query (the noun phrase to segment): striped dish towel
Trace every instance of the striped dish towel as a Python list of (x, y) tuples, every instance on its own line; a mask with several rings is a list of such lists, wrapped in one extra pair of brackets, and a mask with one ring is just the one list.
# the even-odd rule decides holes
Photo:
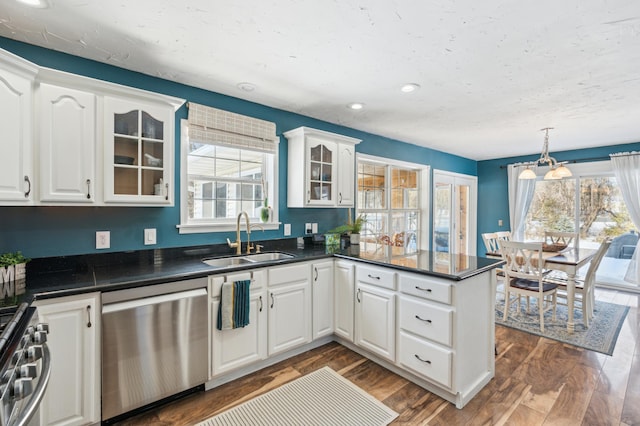
[(226, 282), (222, 284), (218, 313), (217, 330), (226, 330), (243, 327), (249, 324), (250, 294), (250, 288), (251, 280), (243, 280), (232, 282)]

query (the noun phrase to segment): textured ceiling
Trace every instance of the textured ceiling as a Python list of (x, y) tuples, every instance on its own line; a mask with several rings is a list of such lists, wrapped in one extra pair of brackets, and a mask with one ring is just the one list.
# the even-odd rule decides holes
[[(248, 100), (373, 133), (478, 160), (539, 153), (543, 143), (542, 127), (554, 127), (550, 134), (550, 152), (640, 141), (640, 2), (636, 0), (541, 0), (537, 1), (499, 0), (374, 0), (370, 1), (266, 0), (48, 0), (49, 9), (32, 9), (13, 0), (0, 0), (0, 35), (10, 38)], [(421, 90), (408, 94), (399, 91), (402, 83), (419, 83)], [(253, 83), (255, 90), (247, 93), (236, 86), (243, 81)], [(345, 105), (363, 101), (365, 110), (351, 111)]]

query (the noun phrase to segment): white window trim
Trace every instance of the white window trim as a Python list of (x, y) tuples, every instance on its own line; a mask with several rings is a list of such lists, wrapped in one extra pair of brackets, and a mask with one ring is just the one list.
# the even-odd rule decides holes
[[(366, 154), (356, 153), (356, 180), (356, 194), (357, 192), (357, 166), (359, 161), (363, 161), (380, 164), (385, 166), (387, 165), (411, 169), (416, 169), (420, 171), (420, 203), (419, 207), (420, 213), (420, 217), (418, 233), (418, 238), (419, 244), (417, 250), (429, 250), (429, 245), (430, 241), (429, 237), (430, 225), (430, 193), (431, 189), (430, 184), (430, 172), (431, 168), (429, 165), (409, 162)], [(360, 207), (356, 204), (356, 216), (360, 211)], [(386, 197), (390, 197), (390, 191), (386, 191)], [(390, 205), (388, 199), (386, 205)], [(384, 210), (389, 212), (390, 208)]]
[[(186, 182), (188, 182), (187, 164), (188, 150), (188, 120), (182, 119), (180, 123), (181, 127), (180, 172), (180, 224), (176, 225), (180, 234), (204, 233), (234, 231), (236, 230), (237, 222), (237, 218), (227, 218), (223, 220), (211, 221), (204, 223), (189, 223), (187, 199), (188, 199), (187, 188)], [(278, 198), (278, 160), (278, 151), (277, 149), (273, 159), (274, 165), (274, 172), (269, 195), (270, 203), (272, 207), (272, 221), (267, 223), (259, 222), (250, 223), (252, 225), (258, 225), (265, 230), (278, 230), (280, 226), (278, 207), (279, 203)], [(244, 227), (244, 220), (240, 225)], [(279, 143), (279, 139), (275, 143)]]

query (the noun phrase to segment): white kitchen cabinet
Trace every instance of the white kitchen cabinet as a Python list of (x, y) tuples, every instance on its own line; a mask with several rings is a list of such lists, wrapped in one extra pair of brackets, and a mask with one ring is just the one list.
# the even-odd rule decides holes
[[(266, 284), (267, 274), (265, 270), (254, 270), (246, 272), (240, 272), (232, 274), (211, 276), (209, 280), (210, 310), (210, 328), (212, 337), (210, 342), (211, 360), (211, 368), (209, 376), (214, 377), (267, 358), (267, 323)], [(245, 327), (229, 330), (217, 330), (217, 322), (221, 287), (224, 282), (232, 282), (251, 279), (250, 292), (250, 313), (249, 324)]]
[(361, 140), (332, 133), (305, 127), (301, 127), (284, 133), (288, 141), (288, 182), (287, 203), (288, 207), (354, 207), (355, 189), (355, 146)]
[(390, 361), (395, 361), (395, 295), (393, 291), (357, 282), (356, 287), (355, 330), (355, 343), (365, 349)]
[(276, 267), (269, 269), (268, 302), (269, 309), (268, 320), (268, 356), (283, 352), (311, 341), (312, 333), (311, 272), (308, 262)]
[(174, 151), (174, 109), (169, 105), (157, 104), (107, 96), (104, 99), (104, 193), (105, 203), (143, 204), (150, 205), (173, 205), (174, 182), (173, 175)]
[(42, 83), (38, 87), (39, 159), (39, 200), (43, 203), (72, 203), (93, 204), (96, 199), (95, 157), (96, 133), (96, 96), (92, 93), (58, 85)]
[(311, 265), (312, 271), (312, 311), (313, 315), (312, 326), (312, 338), (315, 339), (332, 334), (334, 331), (333, 295), (334, 291), (334, 262), (331, 258), (330, 260), (321, 262), (316, 262)]
[(0, 50), (0, 127), (2, 134), (0, 141), (0, 205), (30, 205), (33, 201), (33, 187), (34, 183), (33, 170), (32, 145), (33, 90), (35, 76), (37, 72), (36, 66), (8, 52)]
[(336, 260), (334, 268), (334, 331), (336, 335), (353, 343), (354, 337), (354, 268), (355, 266), (353, 262), (341, 260)]
[(100, 345), (101, 327), (99, 311), (100, 293), (90, 293), (82, 295), (36, 301), (35, 304), (38, 308), (39, 321), (50, 325), (47, 340), (52, 359), (50, 379), (40, 409), (40, 423), (44, 425), (85, 425), (100, 422), (101, 386), (101, 378)]

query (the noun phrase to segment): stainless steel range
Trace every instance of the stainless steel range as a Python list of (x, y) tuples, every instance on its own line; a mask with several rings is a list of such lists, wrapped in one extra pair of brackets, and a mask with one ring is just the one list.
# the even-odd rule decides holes
[(38, 409), (49, 379), (50, 367), (50, 355), (46, 342), (49, 325), (38, 323), (37, 309), (24, 302), (18, 306), (0, 309), (0, 426), (17, 425), (39, 425), (39, 416)]

